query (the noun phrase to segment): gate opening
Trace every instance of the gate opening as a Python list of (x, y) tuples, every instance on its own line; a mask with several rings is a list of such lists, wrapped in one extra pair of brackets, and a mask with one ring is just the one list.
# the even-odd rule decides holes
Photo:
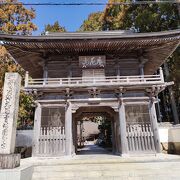
[[(113, 126), (114, 121), (114, 117), (110, 115), (107, 111), (103, 112), (96, 112), (98, 111), (92, 112), (93, 108), (89, 109), (87, 107), (86, 111), (81, 111), (80, 115), (76, 119), (76, 138), (75, 142), (76, 146), (76, 154), (82, 155), (85, 154), (111, 154), (113, 150), (113, 143), (114, 141), (113, 132), (114, 124)], [(99, 109), (103, 109), (102, 107)]]

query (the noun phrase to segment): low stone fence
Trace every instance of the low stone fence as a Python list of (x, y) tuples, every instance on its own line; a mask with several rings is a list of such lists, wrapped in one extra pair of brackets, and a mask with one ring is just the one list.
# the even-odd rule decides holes
[(159, 127), (159, 131), (161, 146), (163, 152), (173, 154), (180, 154), (180, 125), (174, 125), (176, 126), (164, 124), (160, 124)]
[(16, 137), (16, 152), (21, 153), (22, 158), (29, 157), (31, 156), (32, 150), (32, 144), (33, 134), (33, 130), (17, 130)]

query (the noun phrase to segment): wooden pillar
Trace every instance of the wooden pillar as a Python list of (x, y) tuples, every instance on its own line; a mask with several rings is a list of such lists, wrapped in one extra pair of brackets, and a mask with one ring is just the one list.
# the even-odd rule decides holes
[(162, 117), (160, 107), (158, 95), (156, 96), (157, 104), (157, 108), (158, 116), (158, 120), (161, 124), (162, 120)]
[(46, 79), (48, 78), (48, 60), (47, 58), (44, 62), (43, 71), (43, 78)]
[(77, 146), (78, 148), (77, 143), (77, 119), (75, 117), (73, 120), (74, 122), (74, 127), (75, 125), (74, 129), (75, 127), (74, 138), (74, 143), (75, 149), (75, 153), (77, 153)]
[(72, 145), (73, 146), (72, 131), (72, 111), (71, 102), (68, 102), (67, 105), (65, 112), (65, 128), (66, 144), (66, 155), (71, 155), (73, 150), (73, 149)]
[(120, 66), (118, 61), (117, 59), (117, 64), (116, 62), (115, 67), (117, 67), (117, 74), (115, 75), (120, 76)]
[(120, 127), (119, 123), (120, 125), (119, 120), (119, 110), (118, 108), (118, 112), (115, 113), (115, 122), (114, 127), (115, 125), (115, 141), (116, 149), (116, 153), (118, 156), (121, 152), (121, 148), (120, 137), (120, 128), (118, 127)]
[(140, 68), (140, 75), (142, 75), (143, 77), (144, 73), (144, 65), (141, 65)]
[(26, 71), (25, 78), (25, 82), (24, 86), (27, 87), (28, 85), (29, 79), (29, 75), (28, 71)]
[(75, 112), (72, 112), (72, 142), (73, 140), (72, 149), (72, 154), (75, 154), (76, 152), (76, 132), (77, 130), (76, 125), (76, 121), (73, 113)]
[(116, 143), (115, 132), (115, 124), (114, 126), (115, 122), (114, 120), (115, 119), (111, 120), (111, 124), (112, 138), (112, 151), (114, 155), (116, 152), (116, 146), (115, 141)]
[(121, 154), (122, 156), (128, 154), (128, 146), (127, 142), (126, 127), (126, 122), (125, 111), (125, 107), (123, 102), (121, 100), (119, 107), (119, 119), (120, 127), (119, 132), (120, 130), (121, 147)]
[(159, 69), (160, 79), (161, 77), (161, 82), (164, 83), (164, 76), (163, 71), (161, 66)]
[(150, 111), (150, 118), (151, 122), (154, 135), (154, 140), (155, 144), (156, 152), (159, 153), (161, 152), (160, 143), (159, 134), (157, 120), (156, 112), (155, 108), (155, 104), (153, 100), (153, 98), (150, 103), (149, 109)]
[(35, 155), (39, 154), (39, 140), (41, 125), (41, 120), (42, 108), (40, 104), (41, 103), (37, 103), (36, 109), (35, 109), (34, 124), (34, 130), (33, 143), (32, 152), (32, 156), (37, 156)]
[(43, 85), (46, 85), (48, 77), (48, 69), (47, 64), (48, 60), (46, 59), (44, 63), (43, 70)]

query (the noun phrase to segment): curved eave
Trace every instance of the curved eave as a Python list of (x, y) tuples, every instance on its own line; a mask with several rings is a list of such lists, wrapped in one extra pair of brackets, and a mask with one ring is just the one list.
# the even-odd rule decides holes
[(161, 32), (141, 33), (126, 33), (123, 31), (111, 31), (91, 32), (69, 32), (55, 33), (47, 35), (35, 36), (24, 36), (16, 35), (0, 34), (0, 39), (3, 41), (15, 41), (34, 42), (48, 40), (69, 40), (73, 39), (77, 40), (88, 39), (125, 39), (144, 38), (157, 38), (155, 37), (162, 38), (169, 37), (180, 36), (180, 31), (178, 28), (177, 30), (165, 31)]
[(56, 53), (61, 55), (66, 54), (82, 54), (90, 53), (88, 54), (99, 53), (109, 53), (114, 54), (127, 55), (131, 52), (138, 52), (139, 50), (143, 50), (144, 54), (149, 61), (145, 65), (145, 74), (153, 74), (158, 67), (169, 57), (179, 44), (180, 40), (180, 30), (172, 30), (174, 31), (169, 31), (153, 33), (135, 33), (127, 34), (122, 31), (91, 32), (62, 33), (56, 33), (51, 35), (45, 36), (24, 36), (12, 35), (0, 34), (0, 40), (10, 53), (16, 60), (24, 69), (29, 71), (32, 77), (37, 78), (42, 76), (43, 58), (43, 54), (49, 53), (51, 54)]

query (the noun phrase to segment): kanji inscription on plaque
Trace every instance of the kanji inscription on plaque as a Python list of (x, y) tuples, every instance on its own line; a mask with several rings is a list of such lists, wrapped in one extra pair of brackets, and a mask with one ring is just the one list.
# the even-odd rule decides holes
[(104, 68), (105, 66), (106, 61), (106, 57), (104, 56), (79, 56), (79, 63), (80, 67), (85, 68)]

